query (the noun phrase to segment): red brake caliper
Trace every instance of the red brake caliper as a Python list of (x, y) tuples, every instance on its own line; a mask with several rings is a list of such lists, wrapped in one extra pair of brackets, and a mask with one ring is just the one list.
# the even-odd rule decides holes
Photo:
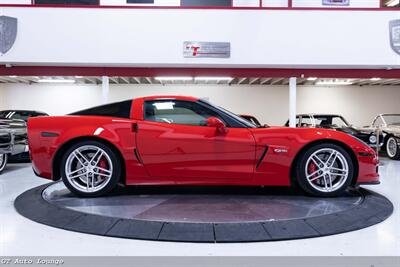
[[(315, 163), (311, 162), (308, 167), (308, 173), (310, 173), (310, 174), (315, 172), (317, 169), (317, 165), (316, 167)], [(312, 181), (315, 183), (316, 181), (317, 180)], [(314, 176), (317, 175), (316, 173)]]
[[(105, 169), (107, 169), (107, 161), (105, 159), (101, 159), (98, 164), (99, 167)], [(99, 170), (99, 173), (104, 174), (106, 173), (102, 170)], [(101, 178), (105, 178), (102, 176), (99, 177), (101, 181)]]

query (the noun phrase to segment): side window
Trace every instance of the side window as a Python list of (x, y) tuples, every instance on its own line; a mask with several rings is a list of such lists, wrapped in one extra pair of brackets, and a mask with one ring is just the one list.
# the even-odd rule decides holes
[(375, 127), (380, 127), (384, 125), (383, 120), (382, 121), (381, 117), (377, 117), (374, 122), (373, 125)]
[(342, 127), (347, 127), (347, 125), (343, 119), (339, 117), (336, 117), (332, 118), (332, 126), (335, 127), (344, 128)]
[(166, 123), (175, 124), (189, 125), (194, 126), (206, 126), (206, 122), (209, 117), (216, 117), (222, 120), (218, 114), (211, 110), (195, 102), (188, 101), (174, 100), (156, 100), (154, 101), (146, 101), (144, 107), (144, 119), (150, 121)]
[(91, 116), (106, 116), (113, 117), (126, 118), (130, 118), (130, 113), (132, 104), (132, 100), (127, 100), (129, 101), (125, 101), (114, 103), (108, 104), (87, 109), (76, 112), (69, 114), (70, 115)]
[(312, 118), (311, 120), (310, 116), (302, 116), (301, 119), (301, 123), (300, 127), (308, 127), (306, 128), (312, 127), (313, 123), (312, 125)]
[(15, 112), (11, 117), (11, 119), (15, 119), (22, 120), (26, 121), (28, 118), (29, 117), (29, 113), (27, 112)]

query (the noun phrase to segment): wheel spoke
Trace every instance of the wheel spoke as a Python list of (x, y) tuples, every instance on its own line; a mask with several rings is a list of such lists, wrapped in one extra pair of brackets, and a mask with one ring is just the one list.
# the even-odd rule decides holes
[(332, 191), (333, 187), (332, 181), (332, 177), (329, 173), (328, 175), (329, 179), (329, 185), (330, 183), (329, 190)]
[(323, 175), (324, 177), (324, 174), (320, 174), (322, 175), (319, 175), (311, 179), (309, 179), (310, 182), (314, 181), (322, 177)]
[(90, 164), (95, 160), (97, 155), (99, 154), (97, 153), (102, 153), (100, 149), (97, 149), (97, 150), (94, 155), (93, 155), (89, 161), (89, 165)]
[[(311, 159), (312, 159), (317, 166), (320, 166), (322, 163), (322, 165), (326, 164), (316, 155), (313, 155)], [(317, 160), (317, 161), (315, 160), (316, 158)]]
[(327, 162), (327, 166), (329, 167), (333, 166), (337, 158), (337, 154), (338, 153), (334, 152), (334, 156), (331, 162), (332, 163)]
[[(85, 156), (82, 155), (81, 152), (80, 153), (77, 149), (75, 152), (74, 150), (74, 155), (77, 160), (78, 160), (83, 167), (86, 164), (84, 163), (88, 163), (88, 161)], [(81, 160), (83, 159), (84, 161)]]
[(90, 185), (89, 180), (89, 176), (87, 173), (86, 178), (86, 188), (88, 192), (89, 190), (89, 183)]
[(326, 175), (323, 176), (324, 180), (324, 184), (325, 190), (329, 191), (327, 178)]
[(107, 178), (111, 176), (111, 174), (106, 174), (98, 172), (93, 172), (93, 174), (101, 176), (107, 177)]
[(342, 172), (346, 174), (347, 174), (347, 170), (334, 167), (331, 167), (329, 168), (331, 172), (332, 170), (335, 171)]
[(347, 177), (347, 174), (333, 173), (331, 172), (328, 174), (342, 177)]
[(308, 179), (313, 176), (319, 173), (320, 171), (320, 169), (317, 170), (312, 173), (307, 175), (307, 177)]
[(333, 155), (334, 156), (336, 153), (336, 151), (332, 151), (328, 158), (325, 162), (325, 165), (329, 166), (330, 164), (329, 163)]
[(75, 170), (65, 175), (69, 176), (73, 175), (78, 172), (81, 171), (82, 171), (86, 168), (83, 167), (82, 168)]
[(99, 167), (96, 166), (95, 169), (105, 172), (108, 174), (111, 174), (112, 172), (112, 171)]
[(69, 180), (72, 180), (77, 178), (81, 178), (80, 177), (85, 175), (87, 173), (83, 173), (79, 174), (71, 176), (67, 176), (68, 181)]

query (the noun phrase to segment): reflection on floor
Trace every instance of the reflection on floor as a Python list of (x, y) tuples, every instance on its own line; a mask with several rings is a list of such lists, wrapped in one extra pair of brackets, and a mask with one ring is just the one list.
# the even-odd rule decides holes
[[(109, 217), (150, 221), (196, 223), (242, 223), (303, 219), (337, 213), (352, 209), (363, 202), (364, 196), (358, 191), (343, 192), (339, 197), (331, 198), (330, 199), (304, 196), (302, 193), (292, 192), (284, 188), (271, 188), (271, 190), (249, 187), (195, 187), (167, 187), (156, 187), (153, 192), (149, 193), (149, 187), (136, 187), (131, 190), (120, 190), (111, 195), (94, 198), (79, 198), (74, 195), (61, 183), (55, 183), (44, 190), (43, 195), (44, 199), (56, 206), (81, 212)], [(187, 191), (193, 191), (189, 195)]]
[(400, 255), (400, 209), (400, 161), (393, 161), (382, 159), (383, 164), (380, 168), (382, 184), (377, 186), (366, 186), (366, 187), (386, 196), (392, 201), (395, 207), (393, 215), (383, 223), (358, 231), (327, 237), (289, 241), (270, 242), (266, 243), (226, 244), (193, 244), (129, 240), (89, 235), (66, 231), (35, 223), (19, 215), (13, 207), (13, 201), (19, 194), (30, 188), (46, 183), (48, 181), (35, 177), (29, 164), (10, 164), (0, 176), (0, 255), (109, 255), (113, 256), (120, 255), (205, 255), (232, 255), (236, 256), (245, 255), (377, 255)]

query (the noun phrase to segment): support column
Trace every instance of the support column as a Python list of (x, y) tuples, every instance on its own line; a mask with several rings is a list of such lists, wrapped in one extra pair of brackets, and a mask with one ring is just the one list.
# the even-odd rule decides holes
[(109, 77), (107, 76), (102, 76), (102, 104), (104, 104), (108, 103), (109, 97)]
[(289, 79), (289, 127), (295, 128), (296, 126), (296, 118), (297, 106), (296, 108), (297, 100), (297, 79), (296, 77), (292, 77), (290, 78)]

